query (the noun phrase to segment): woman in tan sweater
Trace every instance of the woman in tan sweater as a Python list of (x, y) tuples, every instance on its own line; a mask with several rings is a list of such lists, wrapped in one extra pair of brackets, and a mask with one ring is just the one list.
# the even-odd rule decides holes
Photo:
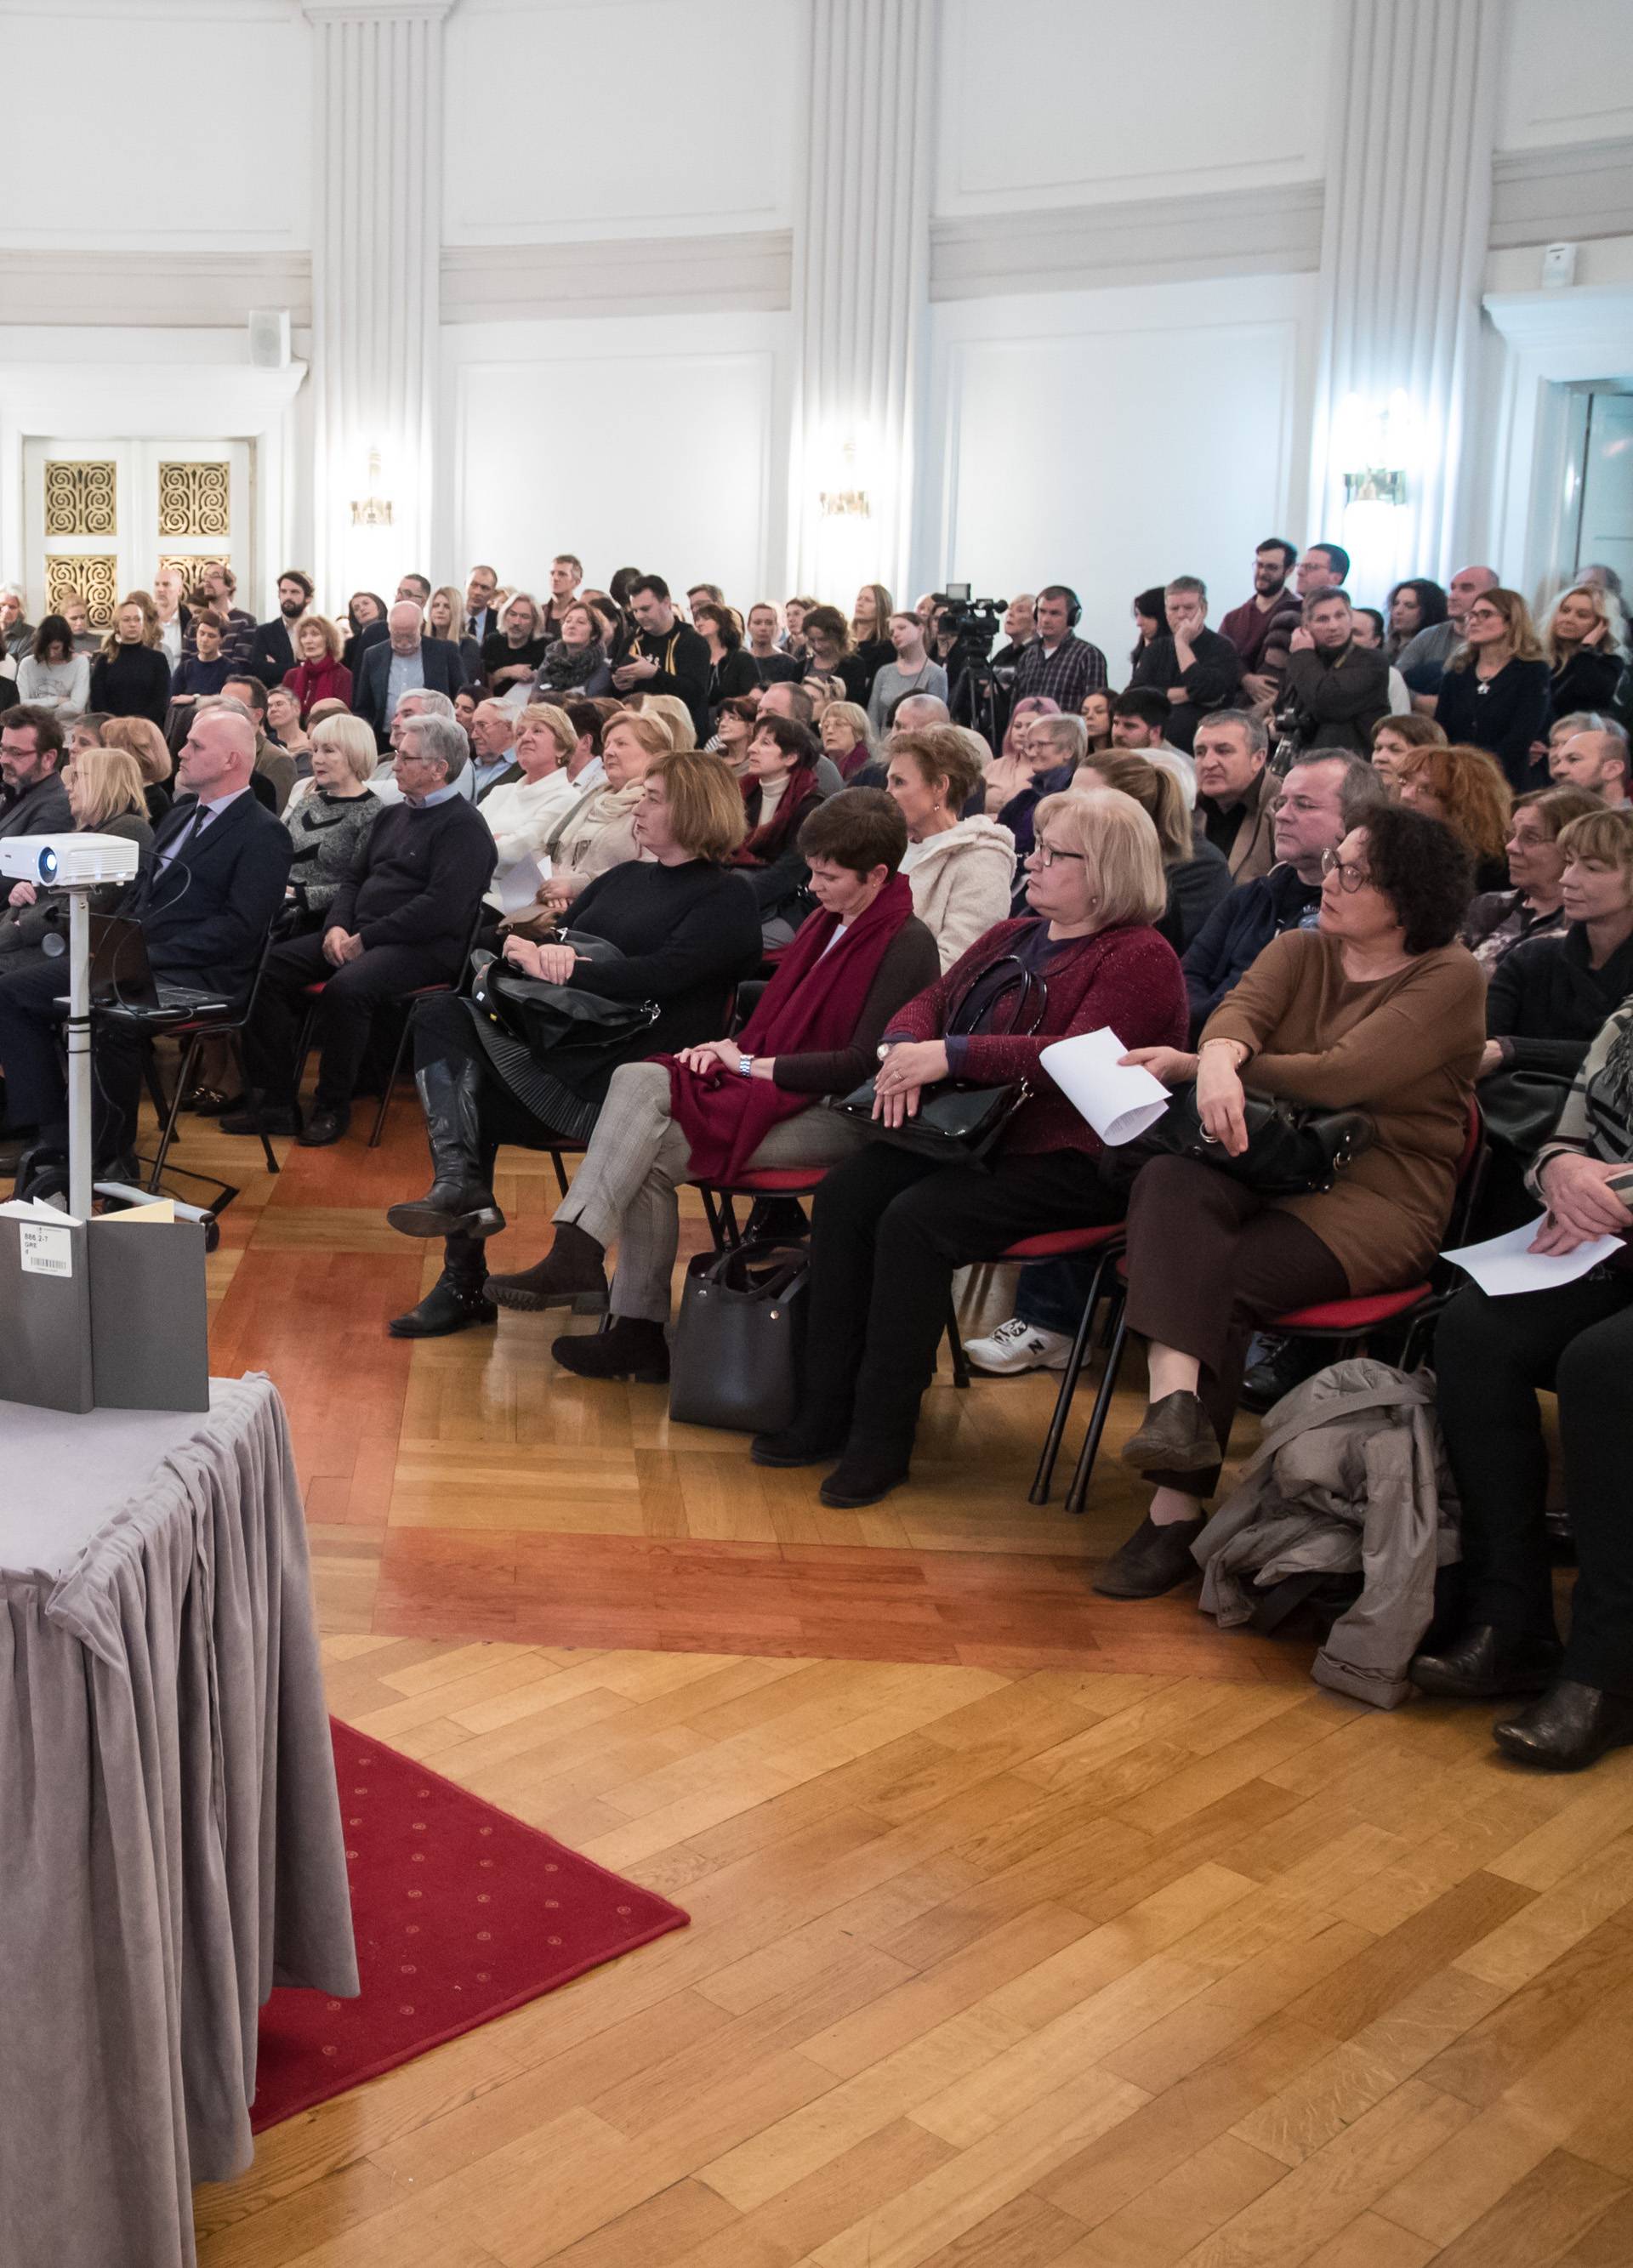
[(1320, 1110), (1363, 1109), (1374, 1123), (1375, 1141), (1325, 1193), (1267, 1198), (1209, 1165), (1159, 1155), (1140, 1170), (1128, 1211), (1128, 1323), (1149, 1341), (1149, 1406), (1122, 1457), (1157, 1484), (1148, 1516), (1097, 1579), (1095, 1589), (1118, 1598), (1156, 1595), (1186, 1579), (1228, 1440), (1248, 1336), (1268, 1318), (1306, 1305), (1406, 1286), (1422, 1278), (1437, 1251), (1450, 1213), (1484, 1036), (1484, 983), (1472, 955), (1455, 940), (1473, 887), (1469, 854), (1445, 824), (1398, 806), (1383, 806), (1327, 856), (1319, 930), (1287, 932), (1272, 941), (1205, 1025), (1197, 1053), (1139, 1049), (1134, 1056), (1170, 1086), (1194, 1078), (1203, 1130), (1232, 1155), (1245, 1149), (1245, 1090)]

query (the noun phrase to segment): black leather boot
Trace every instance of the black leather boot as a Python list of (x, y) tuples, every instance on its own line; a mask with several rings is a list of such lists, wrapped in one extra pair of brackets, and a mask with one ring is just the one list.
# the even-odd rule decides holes
[(558, 1222), (550, 1249), (529, 1270), (487, 1278), (485, 1294), (502, 1307), (531, 1313), (554, 1306), (571, 1306), (575, 1313), (604, 1313), (608, 1300), (603, 1248), (575, 1222)]
[(506, 1224), (483, 1171), (479, 1115), (479, 1071), (474, 1062), (435, 1061), (416, 1073), (416, 1085), (424, 1108), (434, 1182), (424, 1198), (391, 1206), (386, 1214), (388, 1224), (402, 1233), (418, 1238), (464, 1236), (481, 1238), (498, 1233)]
[(1487, 1626), (1474, 1626), (1437, 1653), (1424, 1653), (1414, 1658), (1408, 1672), (1414, 1684), (1425, 1695), (1457, 1699), (1481, 1699), (1543, 1691), (1557, 1675), (1562, 1650), (1557, 1640), (1519, 1636)]
[(482, 1242), (470, 1235), (455, 1235), (447, 1239), (444, 1269), (436, 1284), (414, 1308), (391, 1320), (388, 1332), (396, 1337), (417, 1338), (448, 1336), (468, 1329), (495, 1323), (499, 1311), (483, 1292), (484, 1264)]
[(1493, 1734), (1498, 1747), (1515, 1760), (1543, 1769), (1563, 1772), (1587, 1768), (1613, 1748), (1633, 1744), (1633, 1697), (1613, 1693), (1574, 1681), (1561, 1680), (1518, 1716), (1494, 1725)]

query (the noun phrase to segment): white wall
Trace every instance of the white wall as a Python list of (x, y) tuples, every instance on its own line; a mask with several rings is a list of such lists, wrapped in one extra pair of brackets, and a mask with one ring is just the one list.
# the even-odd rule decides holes
[(944, 0), (935, 211), (939, 217), (1274, 186), (1319, 178), (1327, 104), (1328, 11), (1319, 6), (1289, 11), (1282, 0), (1240, 0), (1173, 13), (1129, 8), (1118, 0), (1011, 0), (997, 11), (985, 0)]
[(228, 7), (179, 0), (9, 0), (4, 10), (6, 244), (13, 247), (280, 249), (309, 246), (311, 29), (289, 0), (233, 0)]
[(993, 596), (1058, 579), (1075, 587), (1083, 603), (1083, 633), (1105, 650), (1117, 683), (1133, 637), (1128, 606), (1135, 591), (1188, 571), (1208, 582), (1214, 619), (1249, 593), (1254, 544), (1274, 532), (1303, 544), (1304, 432), (1308, 413), (1313, 279), (1289, 276), (954, 302), (933, 309), (931, 400), (923, 478), (917, 588), (955, 577)]
[(1497, 149), (1511, 151), (1561, 146), (1633, 135), (1633, 15), (1625, 0), (1510, 0), (1509, 40), (1496, 137)]
[(780, 584), (786, 521), (787, 318), (741, 314), (477, 324), (449, 329), (444, 335), (439, 525), (450, 535), (439, 548), (446, 571), (462, 573), (474, 558), (493, 558), (507, 579), (543, 588), (552, 553), (569, 549), (582, 556), (590, 583), (602, 587), (618, 565), (632, 563), (664, 575), (677, 591), (698, 577), (755, 595)]
[(444, 238), (448, 244), (557, 242), (573, 239), (760, 230), (787, 225), (800, 108), (794, 54), (802, 0), (716, 0), (706, 10), (679, 0), (462, 0), (446, 29), (447, 140), (445, 158)]

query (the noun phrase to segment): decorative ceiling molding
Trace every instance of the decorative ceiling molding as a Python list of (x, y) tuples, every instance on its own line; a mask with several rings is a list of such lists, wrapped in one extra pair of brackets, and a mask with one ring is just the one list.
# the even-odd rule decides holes
[(287, 307), (297, 328), (311, 320), (311, 261), (307, 253), (27, 250), (0, 247), (0, 306), (7, 326), (62, 326), (214, 328), (242, 326), (251, 308)]
[(1021, 293), (1191, 280), (1220, 276), (1315, 271), (1319, 266), (1323, 198), (1320, 183), (1257, 188), (932, 221), (929, 297), (935, 301)]
[(1494, 159), (1491, 247), (1499, 249), (1633, 233), (1633, 137), (1620, 137), (1552, 149), (1500, 154)]
[(604, 239), (566, 244), (450, 246), (442, 250), (440, 295), (443, 324), (529, 319), (740, 310), (787, 310), (791, 304), (792, 231), (770, 231), (698, 236)]

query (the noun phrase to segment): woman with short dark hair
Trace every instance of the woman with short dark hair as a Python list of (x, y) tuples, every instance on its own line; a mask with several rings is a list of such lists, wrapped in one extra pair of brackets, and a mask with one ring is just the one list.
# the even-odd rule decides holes
[(539, 702), (557, 702), (569, 691), (580, 698), (593, 697), (610, 690), (611, 674), (602, 618), (585, 598), (574, 599), (562, 612), (555, 640), (548, 647), (535, 680), (533, 697)]
[(811, 608), (804, 615), (802, 633), (809, 658), (805, 675), (838, 677), (843, 688), (842, 698), (866, 707), (876, 671), (853, 647), (850, 625), (837, 607), (821, 605)]
[(1387, 595), (1384, 652), (1393, 666), (1405, 648), (1419, 632), (1447, 620), (1447, 594), (1443, 587), (1428, 578), (1408, 578), (1393, 586)]
[(807, 875), (797, 837), (809, 806), (821, 799), (815, 771), (822, 749), (814, 732), (779, 715), (757, 718), (741, 785), (749, 833), (733, 862), (748, 874), (759, 909), (765, 944), (773, 949), (789, 942), (802, 916), (800, 902)]
[(1156, 1485), (1147, 1517), (1096, 1580), (1096, 1589), (1119, 1599), (1159, 1595), (1196, 1572), (1193, 1553), (1226, 1450), (1249, 1336), (1272, 1317), (1303, 1306), (1401, 1287), (1421, 1279), (1437, 1254), (1450, 1213), (1484, 1040), (1484, 985), (1473, 959), (1455, 939), (1471, 894), (1469, 853), (1445, 824), (1395, 805), (1377, 806), (1326, 859), (1319, 929), (1289, 931), (1273, 939), (1205, 1024), (1197, 1050), (1134, 1049), (1131, 1057), (1171, 1086), (1193, 1080), (1203, 1132), (1231, 1157), (1247, 1151), (1246, 1092), (1321, 1110), (1361, 1110), (1373, 1121), (1373, 1141), (1325, 1192), (1269, 1197), (1210, 1164), (1158, 1154), (1137, 1172), (1128, 1210), (1128, 1325), (1149, 1343), (1149, 1404), (1122, 1458)]
[(735, 614), (726, 606), (711, 601), (701, 601), (691, 609), (694, 627), (704, 637), (709, 652), (708, 700), (711, 714), (716, 717), (724, 700), (751, 695), (758, 691), (759, 675), (752, 659), (743, 652), (743, 634)]
[(1568, 924), (1563, 909), (1563, 854), (1559, 846), (1560, 834), (1572, 821), (1605, 807), (1594, 792), (1569, 785), (1530, 792), (1514, 800), (1506, 846), (1509, 887), (1485, 891), (1473, 900), (1460, 934), (1489, 979), (1513, 947), (1532, 939), (1563, 934)]
[(18, 663), (16, 681), (17, 699), (22, 705), (56, 711), (83, 711), (89, 703), (92, 669), (89, 657), (76, 651), (72, 630), (63, 614), (47, 614), (36, 630), (29, 653)]

